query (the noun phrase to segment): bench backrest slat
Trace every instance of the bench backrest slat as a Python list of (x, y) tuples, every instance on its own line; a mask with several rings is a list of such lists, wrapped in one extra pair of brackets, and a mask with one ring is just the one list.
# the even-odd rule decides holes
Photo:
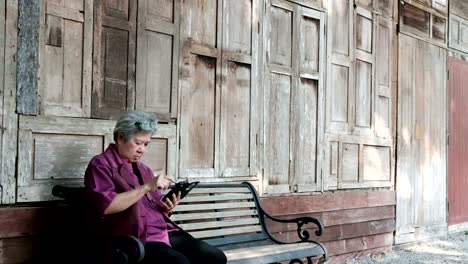
[(175, 209), (171, 218), (174, 221), (181, 227), (195, 237), (206, 240), (222, 242), (223, 241), (248, 241), (254, 237), (258, 238), (265, 237), (256, 206), (255, 194), (245, 185), (240, 184), (235, 186), (231, 185), (205, 184), (204, 185), (195, 187), (180, 203)]
[(247, 210), (232, 211), (212, 212), (206, 212), (202, 214), (195, 212), (195, 213), (175, 214), (170, 217), (174, 221), (179, 222), (187, 220), (206, 220), (216, 218), (236, 217), (249, 216), (255, 216), (258, 214), (256, 209), (249, 209)]
[(207, 238), (223, 236), (237, 235), (247, 233), (257, 232), (261, 232), (262, 230), (261, 226), (243, 226), (245, 227), (226, 228), (211, 230), (199, 231), (189, 232), (190, 234), (196, 238)]
[(180, 224), (179, 226), (185, 230), (188, 231), (203, 229), (218, 228), (224, 227), (239, 226), (252, 225), (256, 225), (260, 224), (258, 218), (242, 218), (240, 219), (231, 219), (219, 221), (202, 222), (185, 224)]

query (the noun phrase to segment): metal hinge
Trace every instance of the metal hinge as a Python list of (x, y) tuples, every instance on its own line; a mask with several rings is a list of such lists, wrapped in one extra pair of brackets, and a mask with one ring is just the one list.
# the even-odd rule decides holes
[(447, 74), (447, 80), (451, 79), (450, 78), (450, 73), (449, 75), (450, 71), (448, 69)]
[(447, 145), (450, 145), (450, 134), (448, 134), (447, 137)]

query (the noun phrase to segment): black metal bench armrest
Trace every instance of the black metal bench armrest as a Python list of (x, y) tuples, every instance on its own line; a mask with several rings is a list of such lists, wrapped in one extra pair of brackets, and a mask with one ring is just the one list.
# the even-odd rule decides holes
[(133, 236), (117, 236), (112, 238), (112, 251), (113, 263), (137, 263), (141, 262), (144, 258), (145, 254), (145, 250), (143, 245), (140, 240)]
[(300, 239), (304, 242), (309, 241), (310, 237), (310, 234), (308, 230), (303, 229), (303, 226), (310, 223), (316, 224), (318, 228), (319, 229), (315, 231), (316, 236), (321, 236), (323, 233), (323, 228), (324, 230), (322, 223), (318, 220), (312, 217), (303, 217), (288, 219), (281, 219), (271, 216), (265, 212), (264, 211), (264, 215), (268, 218), (276, 222), (285, 223), (296, 223), (297, 227), (297, 233)]

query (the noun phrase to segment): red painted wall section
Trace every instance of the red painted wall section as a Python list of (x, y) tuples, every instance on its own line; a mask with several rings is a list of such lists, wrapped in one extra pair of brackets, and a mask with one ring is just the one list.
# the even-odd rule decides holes
[[(327, 249), (331, 258), (329, 263), (343, 263), (345, 260), (360, 256), (377, 254), (390, 251), (393, 244), (393, 233), (395, 229), (395, 208), (396, 200), (394, 191), (386, 191), (362, 192), (351, 192), (335, 194), (329, 194), (306, 196), (289, 196), (267, 197), (262, 198), (263, 206), (268, 213), (277, 217), (291, 218), (303, 216), (312, 216), (320, 220), (326, 229), (322, 237), (313, 236), (312, 238), (323, 242)], [(268, 224), (276, 238), (288, 241), (297, 240), (296, 227), (292, 225), (284, 225), (268, 222)]]
[(468, 222), (468, 195), (465, 194), (468, 189), (468, 94), (468, 62), (463, 61), (449, 56), (448, 64), (449, 72), (448, 88), (449, 90), (448, 102), (449, 120), (449, 135), (448, 158), (448, 176), (449, 210), (449, 217), (448, 221), (449, 225), (458, 224)]

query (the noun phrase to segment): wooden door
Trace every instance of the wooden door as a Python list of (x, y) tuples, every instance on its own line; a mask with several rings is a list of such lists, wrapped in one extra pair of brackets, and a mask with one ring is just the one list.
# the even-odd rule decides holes
[(466, 161), (468, 154), (466, 146), (468, 143), (467, 137), (468, 133), (468, 117), (466, 114), (468, 111), (468, 106), (466, 103), (468, 99), (468, 94), (467, 90), (468, 84), (468, 62), (453, 57), (449, 57), (448, 65), (449, 69), (449, 79), (448, 83), (449, 95), (449, 132), (448, 161), (448, 182), (449, 200), (448, 221), (449, 225), (461, 224), (468, 221), (468, 197), (465, 192), (468, 188), (468, 165)]
[(447, 224), (446, 219), (447, 215), (446, 162), (446, 142), (447, 138), (446, 127), (447, 122), (446, 115), (446, 50), (421, 40), (400, 33), (399, 40), (399, 90), (397, 144), (396, 192), (397, 190), (396, 243), (398, 244), (446, 234)]
[(321, 155), (318, 147), (321, 141), (320, 133), (322, 121), (323, 93), (323, 80), (324, 24), (324, 13), (284, 1), (272, 0), (267, 4), (266, 37), (264, 82), (265, 158), (265, 176), (266, 192), (273, 193), (287, 193), (291, 191), (315, 191), (321, 188), (320, 165)]
[(200, 0), (196, 1), (184, 1), (181, 6), (180, 97), (180, 164), (179, 177), (239, 179), (255, 179), (257, 174), (256, 165), (258, 134), (257, 84), (258, 50), (258, 0), (231, 1), (227, 0)]

